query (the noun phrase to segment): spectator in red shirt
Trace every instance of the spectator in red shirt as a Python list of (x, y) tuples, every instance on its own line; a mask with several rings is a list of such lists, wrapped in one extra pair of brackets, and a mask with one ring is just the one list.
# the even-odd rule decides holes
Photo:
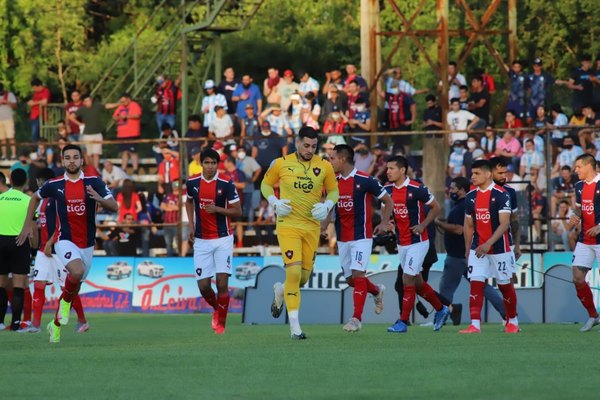
[[(32, 99), (27, 103), (30, 108), (30, 119), (32, 126), (32, 140), (36, 143), (40, 137), (40, 116), (42, 111), (40, 106), (48, 105), (51, 95), (49, 89), (43, 86), (42, 82), (38, 78), (34, 78), (31, 82), (31, 84), (33, 91)], [(45, 120), (47, 116), (45, 109), (41, 118)]]
[(133, 215), (133, 220), (138, 222), (138, 213), (142, 211), (142, 206), (140, 198), (137, 192), (135, 191), (135, 187), (133, 181), (129, 179), (124, 179), (123, 184), (121, 192), (117, 194), (116, 199), (119, 206), (119, 213), (118, 222), (122, 223), (125, 219), (125, 215), (129, 214)]
[(81, 94), (79, 90), (76, 89), (72, 91), (71, 96), (72, 101), (67, 103), (65, 107), (65, 121), (69, 121), (66, 127), (69, 135), (69, 140), (74, 141), (79, 141), (80, 127), (76, 122), (70, 120), (70, 114), (76, 114), (79, 109), (83, 106), (83, 102), (81, 98)]
[(176, 152), (165, 147), (163, 150), (163, 156), (164, 158), (161, 162), (158, 167), (158, 193), (164, 193), (164, 183), (170, 184), (175, 181), (178, 181), (180, 177), (179, 154)]
[[(514, 129), (521, 128), (524, 126), (521, 119), (517, 118), (515, 111), (507, 110), (505, 117), (505, 121), (504, 128), (509, 129)], [(523, 131), (518, 130), (516, 131), (512, 131), (514, 138), (521, 139), (523, 135)]]
[[(179, 181), (174, 181), (171, 185), (171, 191), (163, 199), (160, 205), (160, 208), (163, 213), (163, 221), (167, 224), (178, 224), (180, 221), (180, 208), (179, 204), (181, 195), (180, 194)], [(168, 257), (176, 256), (179, 252), (175, 249), (179, 249), (178, 236), (178, 226), (166, 226), (162, 228)], [(176, 242), (175, 247), (173, 244), (175, 238)]]
[(137, 139), (141, 137), (141, 125), (140, 123), (142, 112), (140, 105), (136, 102), (132, 100), (129, 94), (123, 94), (119, 101), (119, 105), (113, 115), (113, 119), (116, 123), (117, 127), (117, 140), (122, 141), (119, 145), (119, 150), (121, 153), (121, 168), (126, 171), (130, 156), (133, 164), (134, 174), (139, 174), (139, 158), (137, 152), (137, 144), (127, 142), (132, 139)]
[(175, 128), (176, 122), (176, 107), (178, 88), (172, 80), (167, 79), (163, 74), (157, 77), (156, 83), (157, 81), (155, 96), (151, 99), (157, 104), (156, 121), (160, 133), (162, 130), (162, 126), (167, 123), (173, 128)]

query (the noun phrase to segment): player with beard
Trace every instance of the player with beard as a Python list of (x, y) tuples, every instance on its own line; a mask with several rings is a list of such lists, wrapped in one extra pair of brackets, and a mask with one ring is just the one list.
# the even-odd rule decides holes
[(51, 198), (56, 202), (57, 225), (57, 240), (55, 244), (55, 251), (60, 261), (66, 268), (68, 272), (55, 317), (47, 326), (51, 343), (60, 343), (61, 326), (68, 324), (72, 301), (79, 292), (82, 281), (86, 278), (91, 268), (96, 229), (96, 209), (98, 204), (109, 211), (117, 212), (118, 205), (105, 183), (98, 176), (88, 177), (82, 171), (83, 157), (81, 148), (70, 143), (63, 148), (62, 153), (63, 164), (66, 170), (63, 176), (50, 180), (32, 196), (27, 213), (27, 219), (17, 240), (17, 245), (21, 245), (32, 236), (33, 230), (37, 228), (32, 218), (42, 199)]
[[(332, 165), (317, 155), (318, 134), (313, 128), (303, 127), (299, 132), (296, 142), (296, 152), (273, 160), (261, 184), (261, 192), (273, 207), (277, 216), (276, 226), (278, 240), (285, 266), (286, 276), (284, 284), (277, 282), (274, 286), (274, 299), (271, 309), (273, 317), (278, 318), (282, 311), (284, 299), (287, 308), (292, 339), (307, 339), (301, 328), (298, 316), (300, 305), (300, 288), (308, 281), (313, 269), (320, 237), (320, 222), (325, 220), (339, 198), (338, 185)], [(274, 186), (279, 182), (279, 197), (275, 196)], [(321, 202), (323, 189), (328, 193), (325, 202)]]

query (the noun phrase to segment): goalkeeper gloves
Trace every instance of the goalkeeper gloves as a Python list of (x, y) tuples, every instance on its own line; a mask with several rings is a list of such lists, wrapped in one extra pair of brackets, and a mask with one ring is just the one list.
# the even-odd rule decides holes
[(331, 200), (328, 200), (323, 203), (317, 203), (313, 206), (312, 211), (312, 217), (319, 221), (322, 221), (326, 219), (331, 209), (333, 208), (334, 204)]
[(277, 216), (284, 217), (290, 214), (293, 208), (289, 205), (290, 200), (286, 199), (279, 199), (272, 194), (268, 199), (269, 204), (273, 207)]

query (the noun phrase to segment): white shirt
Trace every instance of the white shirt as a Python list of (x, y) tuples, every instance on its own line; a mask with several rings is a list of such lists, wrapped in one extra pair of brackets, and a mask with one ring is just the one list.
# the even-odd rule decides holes
[[(205, 96), (202, 101), (202, 105), (201, 109), (204, 114), (203, 127), (209, 127), (212, 121), (216, 118), (216, 114), (213, 108), (218, 105), (223, 107), (227, 110), (227, 104), (225, 96), (219, 93), (220, 94), (209, 95), (211, 96)], [(208, 113), (203, 111), (208, 107)]]
[(112, 170), (110, 174), (105, 167), (102, 172), (102, 180), (110, 185), (116, 181), (120, 181), (118, 186), (122, 186), (122, 181), (126, 179), (131, 179), (131, 177), (121, 168), (117, 166), (113, 165)]
[(560, 168), (566, 165), (572, 168), (574, 164), (575, 160), (579, 155), (583, 154), (583, 150), (580, 146), (574, 145), (572, 149), (569, 150), (565, 149), (558, 154), (557, 161)]
[(521, 159), (521, 163), (525, 168), (525, 173), (528, 174), (531, 172), (531, 167), (539, 168), (543, 167), (544, 163), (544, 159), (543, 154), (538, 151), (534, 151), (530, 153), (528, 152), (523, 153)]
[[(449, 129), (454, 130), (466, 130), (470, 121), (477, 117), (472, 113), (465, 110), (460, 110), (456, 112), (454, 111), (449, 111), (447, 115), (447, 122)], [(452, 132), (450, 136), (452, 142), (459, 140), (468, 140), (468, 135), (466, 132), (456, 133)]]
[[(449, 87), (448, 96), (448, 101), (449, 101), (453, 98), (459, 98), (460, 94), (460, 86), (467, 85), (466, 79), (465, 78), (462, 74), (458, 73), (456, 76), (456, 80), (460, 83), (458, 85), (455, 83), (450, 83)], [(452, 81), (451, 80), (451, 76), (448, 77), (449, 82), (454, 82)], [(442, 82), (440, 81), (438, 86), (442, 86)]]
[(320, 87), (318, 81), (311, 77), (310, 76), (306, 82), (301, 82), (299, 85), (298, 91), (301, 93), (305, 94), (312, 91), (318, 91)]
[(209, 131), (214, 133), (217, 139), (220, 139), (225, 137), (231, 135), (231, 128), (233, 125), (231, 118), (228, 114), (224, 114), (221, 118), (215, 117), (211, 123), (209, 127)]

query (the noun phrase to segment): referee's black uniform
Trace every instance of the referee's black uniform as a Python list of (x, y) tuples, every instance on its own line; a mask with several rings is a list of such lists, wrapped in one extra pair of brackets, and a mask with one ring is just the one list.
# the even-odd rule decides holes
[[(16, 243), (16, 238), (20, 233), (25, 221), (30, 200), (30, 196), (15, 188), (24, 186), (27, 179), (25, 171), (18, 169), (11, 172), (11, 182), (16, 186), (0, 195), (0, 275), (4, 276), (3, 282), (7, 281), (6, 276), (10, 273), (17, 275), (28, 275), (30, 270), (30, 246), (29, 241), (18, 247)], [(13, 287), (13, 297), (11, 303), (12, 315), (11, 329), (14, 331), (20, 329), (21, 317), (24, 301), (24, 287)], [(7, 309), (8, 299), (6, 287), (0, 287), (0, 324), (3, 324)]]

